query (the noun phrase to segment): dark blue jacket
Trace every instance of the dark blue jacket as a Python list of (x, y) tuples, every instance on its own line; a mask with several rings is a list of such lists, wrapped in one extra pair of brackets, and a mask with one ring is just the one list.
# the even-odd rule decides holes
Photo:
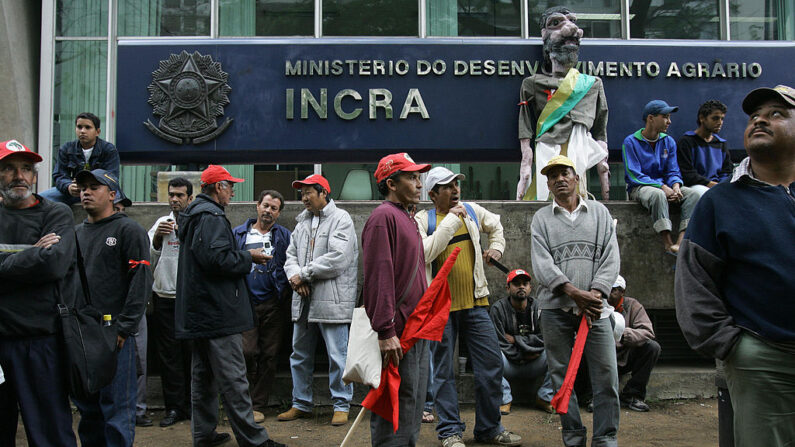
[[(290, 241), (291, 232), (286, 228), (275, 223), (271, 230), (272, 238), (271, 243), (273, 247), (273, 258), (263, 266), (258, 266), (247, 275), (246, 279), (251, 299), (256, 302), (263, 302), (273, 297), (281, 298), (288, 285), (288, 279), (284, 271), (284, 266), (286, 259), (286, 251)], [(233, 230), (238, 249), (244, 250), (247, 234), (257, 219), (248, 219), (244, 224), (237, 226)]]
[[(79, 171), (86, 169), (86, 162), (82, 148), (78, 140), (73, 140), (62, 145), (59, 149), (56, 164), (52, 175), (53, 185), (63, 194), (68, 195), (68, 186)], [(88, 170), (101, 169), (107, 170), (119, 178), (120, 161), (118, 152), (116, 148), (113, 144), (99, 138), (97, 138), (93, 151), (88, 162)]]
[(685, 186), (700, 185), (707, 185), (711, 180), (719, 183), (729, 178), (733, 169), (733, 164), (727, 146), (726, 140), (717, 135), (708, 143), (692, 131), (687, 131), (679, 140), (677, 146), (677, 160)]

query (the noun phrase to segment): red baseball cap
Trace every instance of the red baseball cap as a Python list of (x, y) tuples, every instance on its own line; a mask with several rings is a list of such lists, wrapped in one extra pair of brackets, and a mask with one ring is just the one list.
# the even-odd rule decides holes
[(42, 161), (42, 157), (37, 153), (31, 151), (16, 140), (9, 140), (4, 142), (0, 143), (0, 160), (14, 154), (19, 154), (25, 156), (32, 162), (37, 163)]
[(331, 193), (328, 180), (319, 174), (308, 175), (304, 180), (297, 180), (292, 183), (292, 187), (295, 189), (299, 189), (303, 186), (319, 185), (325, 189), (327, 193)]
[(416, 164), (410, 156), (406, 153), (398, 153), (385, 156), (379, 162), (374, 176), (379, 183), (397, 171), (412, 172), (426, 172), (432, 167), (428, 164)]
[(507, 279), (507, 283), (509, 283), (517, 277), (521, 276), (525, 276), (528, 280), (532, 280), (532, 278), (529, 273), (522, 269), (515, 269), (508, 273)]
[(234, 177), (223, 167), (219, 165), (214, 165), (210, 164), (201, 174), (201, 184), (204, 185), (213, 184), (222, 181), (227, 181), (235, 183), (244, 182), (244, 179)]

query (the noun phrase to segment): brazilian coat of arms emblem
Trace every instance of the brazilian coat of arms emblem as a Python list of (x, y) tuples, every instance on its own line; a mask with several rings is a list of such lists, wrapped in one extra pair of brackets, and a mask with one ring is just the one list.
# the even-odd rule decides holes
[(153, 114), (161, 118), (156, 126), (150, 119), (143, 123), (154, 135), (176, 144), (200, 144), (214, 139), (226, 130), (234, 120), (228, 117), (219, 125), (217, 121), (224, 116), (224, 107), (230, 103), (228, 95), (231, 91), (228, 81), (228, 74), (222, 70), (220, 63), (213, 60), (211, 56), (201, 54), (197, 51), (191, 54), (183, 50), (181, 54), (171, 54), (167, 60), (161, 60), (158, 69), (152, 73), (152, 83), (147, 87), (150, 94), (148, 102), (153, 108)]

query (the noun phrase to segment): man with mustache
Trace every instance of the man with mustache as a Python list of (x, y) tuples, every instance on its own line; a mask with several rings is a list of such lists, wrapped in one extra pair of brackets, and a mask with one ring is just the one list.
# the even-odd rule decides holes
[(334, 412), (330, 425), (346, 425), (353, 392), (353, 384), (345, 384), (342, 380), (347, 354), (349, 327), (357, 297), (358, 240), (351, 217), (330, 198), (330, 186), (326, 178), (316, 173), (292, 184), (293, 188), (301, 190), (301, 197), (306, 209), (296, 217), (297, 223), (288, 245), (284, 270), (294, 292), (292, 296), (293, 346), (290, 362), (293, 385), (293, 402), (291, 408), (278, 416), (278, 420), (287, 421), (311, 416), (313, 409), (313, 397), (312, 374), (314, 370), (314, 356), (318, 336), (323, 338), (329, 358), (329, 384)]
[[(476, 439), (501, 445), (518, 445), (522, 438), (504, 429), (501, 423), (500, 406), (500, 384), (493, 378), (502, 376), (501, 354), (494, 326), (488, 314), (489, 293), (483, 265), (491, 261), (501, 259), (505, 244), (500, 217), (476, 204), (460, 201), (459, 180), (465, 179), (464, 174), (456, 174), (444, 167), (435, 167), (428, 172), (425, 186), (434, 205), (432, 209), (419, 211), (415, 217), (423, 241), (426, 276), (429, 285), (433, 278), (433, 272), (438, 270), (455, 248), (460, 247), (461, 252), (448, 277), (452, 300), (450, 313), (441, 342), (430, 343), (434, 374), (432, 381), (435, 408), (439, 417), (437, 433), (443, 447), (464, 447), (462, 437), (466, 427), (459, 414), (456, 387), (454, 349), (459, 334), (466, 339), (476, 383), (476, 420), (474, 431)], [(481, 254), (480, 231), (488, 235), (490, 246)]]
[(698, 129), (686, 132), (679, 140), (677, 144), (677, 159), (684, 185), (690, 188), (700, 196), (704, 194), (708, 189), (727, 179), (731, 176), (734, 167), (728, 150), (727, 141), (718, 135), (722, 127), (727, 109), (724, 103), (717, 100), (708, 100), (699, 107), (697, 114)]
[(68, 395), (67, 370), (61, 345), (60, 326), (57, 308), (58, 294), (67, 305), (74, 304), (79, 281), (76, 268), (74, 218), (68, 206), (44, 199), (32, 191), (37, 178), (36, 165), (43, 159), (14, 139), (0, 143), (0, 236), (0, 275), (2, 282), (0, 289), (0, 365), (6, 381), (0, 387), (0, 445), (14, 446), (20, 412), (29, 445), (76, 447)]
[(702, 197), (695, 209), (677, 260), (675, 287), (677, 319), (690, 346), (701, 353), (724, 361), (726, 377), (734, 411), (734, 437), (736, 446), (786, 446), (795, 442), (795, 398), (795, 303), (793, 299), (795, 254), (795, 99), (795, 88), (779, 84), (774, 88), (760, 88), (752, 91), (743, 99), (742, 108), (750, 116), (744, 134), (744, 144), (748, 155), (735, 170), (730, 181), (715, 186)]
[[(583, 32), (576, 24), (576, 15), (567, 7), (551, 7), (542, 14), (539, 22), (543, 43), (544, 64), (541, 71), (523, 80), (520, 92), (519, 137), (522, 154), (519, 182), (517, 186), (517, 200), (548, 200), (550, 194), (539, 172), (553, 156), (560, 155), (568, 156), (574, 163), (578, 172), (583, 174), (578, 192), (584, 197), (587, 191), (585, 171), (596, 165), (600, 179), (602, 200), (609, 199), (609, 167), (607, 163), (607, 131), (608, 109), (601, 78), (580, 73), (574, 68), (578, 60), (579, 45)], [(533, 173), (534, 149), (537, 167)]]

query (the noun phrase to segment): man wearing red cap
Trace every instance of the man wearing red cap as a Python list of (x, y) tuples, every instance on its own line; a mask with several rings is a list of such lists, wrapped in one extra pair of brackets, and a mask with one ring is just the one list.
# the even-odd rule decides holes
[(219, 392), (238, 444), (245, 447), (258, 446), (283, 446), (269, 438), (266, 430), (255, 423), (248, 384), (242, 346), (242, 332), (254, 328), (254, 319), (245, 279), (253, 263), (264, 264), (271, 258), (261, 249), (241, 250), (237, 248), (230, 224), (224, 213), (224, 208), (234, 195), (234, 184), (244, 180), (231, 176), (227, 170), (217, 165), (210, 165), (201, 175), (201, 193), (178, 217), (178, 236), (180, 243), (177, 278), (175, 315), (176, 339), (193, 339), (192, 368), (192, 411), (191, 426), (194, 446), (217, 446), (230, 440), (230, 435), (216, 432), (218, 421), (218, 396)]
[(381, 159), (375, 173), (379, 191), (386, 199), (369, 217), (362, 232), (363, 265), (364, 271), (363, 296), (364, 304), (373, 329), (378, 335), (380, 348), (386, 362), (397, 364), (401, 379), (399, 394), (399, 429), (394, 433), (392, 423), (375, 414), (370, 415), (371, 441), (373, 446), (415, 446), (418, 440), (428, 377), (429, 348), (426, 340), (419, 340), (410, 351), (404, 354), (400, 346), (400, 339), (406, 320), (410, 316), (427, 287), (422, 242), (412, 211), (420, 199), (421, 184), (419, 174), (430, 169), (429, 164), (416, 164), (406, 153), (390, 154)]
[(59, 294), (66, 304), (75, 302), (78, 280), (76, 267), (74, 221), (71, 211), (67, 206), (44, 199), (32, 192), (36, 179), (36, 164), (43, 159), (13, 139), (0, 144), (0, 275), (3, 279), (0, 289), (0, 367), (6, 381), (0, 388), (0, 445), (14, 445), (20, 411), (29, 445), (76, 446), (68, 397), (67, 373), (60, 344), (58, 313), (56, 309)]
[(342, 376), (346, 361), (349, 327), (356, 302), (358, 256), (357, 238), (352, 219), (346, 211), (339, 209), (330, 197), (330, 185), (324, 177), (316, 174), (291, 184), (295, 189), (299, 189), (306, 209), (296, 217), (297, 223), (287, 249), (284, 271), (294, 292), (292, 296), (293, 346), (290, 362), (293, 384), (293, 407), (278, 416), (278, 420), (287, 421), (310, 416), (313, 408), (312, 376), (314, 369), (314, 357), (318, 335), (324, 340), (329, 360), (329, 384), (334, 410), (331, 425), (347, 424), (350, 402), (353, 395), (353, 385), (343, 383)]

